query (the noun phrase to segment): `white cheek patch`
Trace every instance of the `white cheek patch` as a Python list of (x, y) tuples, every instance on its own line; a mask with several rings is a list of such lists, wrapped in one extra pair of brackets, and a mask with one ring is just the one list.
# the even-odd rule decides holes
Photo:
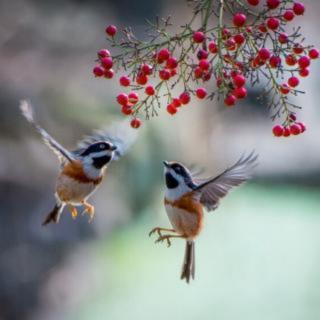
[(105, 156), (109, 155), (110, 157), (112, 152), (108, 151), (100, 151), (98, 152), (92, 153), (87, 157), (90, 157), (92, 160), (92, 158), (96, 158)]

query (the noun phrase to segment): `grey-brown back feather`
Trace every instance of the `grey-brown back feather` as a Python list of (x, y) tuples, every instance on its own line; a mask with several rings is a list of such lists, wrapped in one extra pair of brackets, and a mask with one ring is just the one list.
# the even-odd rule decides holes
[(257, 164), (258, 155), (253, 152), (247, 156), (243, 156), (232, 166), (227, 169), (219, 175), (213, 178), (210, 178), (205, 181), (201, 183), (196, 187), (195, 191), (198, 195), (201, 203), (210, 211), (216, 209), (219, 204), (219, 200), (225, 196), (229, 191), (232, 187), (238, 186), (248, 180), (251, 176), (254, 168)]
[(71, 162), (75, 160), (72, 154), (62, 146), (49, 134), (40, 125), (35, 122), (33, 113), (33, 109), (31, 105), (28, 101), (24, 100), (23, 100), (21, 101), (20, 102), (20, 109), (23, 115), (29, 123), (31, 123), (35, 129), (39, 132), (42, 137), (42, 138), (45, 143), (58, 157), (61, 163), (67, 160)]

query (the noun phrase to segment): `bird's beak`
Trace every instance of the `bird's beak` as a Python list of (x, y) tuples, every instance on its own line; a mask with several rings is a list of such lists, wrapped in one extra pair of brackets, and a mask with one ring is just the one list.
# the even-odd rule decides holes
[(117, 146), (113, 145), (112, 147), (111, 145), (111, 150), (114, 151), (117, 149)]
[(169, 166), (169, 165), (168, 161), (163, 161), (164, 166), (168, 168)]

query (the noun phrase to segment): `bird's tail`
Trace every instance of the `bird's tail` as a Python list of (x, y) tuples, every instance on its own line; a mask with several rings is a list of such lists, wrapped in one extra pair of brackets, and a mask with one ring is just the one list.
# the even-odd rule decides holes
[(191, 276), (193, 280), (195, 276), (195, 245), (194, 241), (190, 240), (187, 240), (186, 243), (184, 260), (182, 268), (181, 279), (185, 279), (187, 283), (189, 283)]
[(52, 222), (54, 223), (58, 223), (63, 209), (64, 208), (64, 204), (59, 204), (57, 203), (53, 209), (47, 216), (45, 220), (43, 221), (42, 226), (44, 226)]

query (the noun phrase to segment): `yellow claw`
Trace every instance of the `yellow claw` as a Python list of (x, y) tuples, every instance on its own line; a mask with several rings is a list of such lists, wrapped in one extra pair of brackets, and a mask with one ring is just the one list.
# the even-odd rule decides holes
[(72, 207), (71, 211), (71, 215), (73, 219), (76, 219), (78, 215), (78, 212), (76, 208), (74, 207)]

